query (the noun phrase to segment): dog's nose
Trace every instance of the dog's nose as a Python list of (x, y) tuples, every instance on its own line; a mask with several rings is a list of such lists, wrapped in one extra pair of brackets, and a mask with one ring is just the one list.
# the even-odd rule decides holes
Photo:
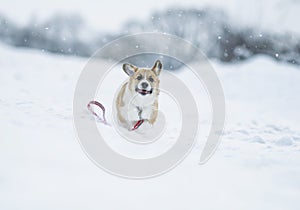
[(144, 82), (142, 83), (141, 84), (142, 88), (147, 88), (148, 87), (148, 83)]

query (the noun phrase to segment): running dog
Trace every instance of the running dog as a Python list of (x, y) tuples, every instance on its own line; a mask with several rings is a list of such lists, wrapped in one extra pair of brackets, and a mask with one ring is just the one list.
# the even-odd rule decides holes
[(162, 64), (158, 59), (152, 68), (139, 68), (131, 64), (127, 63), (123, 64), (123, 69), (125, 73), (130, 77), (121, 88), (116, 99), (116, 105), (117, 117), (120, 124), (129, 129), (138, 122), (142, 120), (152, 126), (155, 122), (157, 118), (158, 112), (158, 106), (159, 84), (160, 83), (159, 76), (162, 69)]

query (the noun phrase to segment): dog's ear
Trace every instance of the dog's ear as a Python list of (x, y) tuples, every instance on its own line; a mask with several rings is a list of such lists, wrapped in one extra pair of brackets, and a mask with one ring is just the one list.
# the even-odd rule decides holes
[(123, 65), (123, 69), (126, 74), (130, 76), (131, 76), (139, 69), (137, 67), (131, 64), (126, 63), (124, 64)]
[(152, 72), (153, 70), (154, 72), (158, 77), (162, 69), (162, 64), (160, 60), (157, 60), (152, 68)]

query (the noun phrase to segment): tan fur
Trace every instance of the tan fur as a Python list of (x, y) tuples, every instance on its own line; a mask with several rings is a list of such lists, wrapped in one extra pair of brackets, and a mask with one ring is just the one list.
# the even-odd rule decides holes
[(153, 112), (150, 119), (149, 118), (149, 123), (153, 125), (155, 122), (157, 118), (158, 112), (158, 101), (156, 100), (153, 105)]
[[(123, 107), (125, 105), (123, 100), (123, 96), (125, 92), (126, 86), (127, 88), (128, 83), (126, 82), (121, 88), (121, 89), (117, 97), (116, 102), (116, 106), (119, 107)], [(122, 116), (119, 111), (117, 112), (118, 118), (119, 119), (121, 123), (125, 123), (125, 119)]]

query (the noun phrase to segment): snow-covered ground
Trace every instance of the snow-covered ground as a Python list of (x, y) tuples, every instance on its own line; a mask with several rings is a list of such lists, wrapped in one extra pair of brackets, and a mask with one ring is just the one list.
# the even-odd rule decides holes
[[(277, 63), (265, 57), (258, 57), (245, 63), (236, 65), (228, 65), (212, 62), (219, 76), (224, 89), (227, 107), (226, 127), (224, 135), (216, 153), (205, 165), (198, 165), (203, 143), (199, 142), (188, 157), (177, 168), (166, 174), (149, 180), (127, 180), (110, 175), (95, 166), (86, 156), (82, 150), (75, 134), (72, 117), (72, 105), (75, 86), (80, 73), (87, 61), (86, 59), (45, 54), (36, 51), (16, 49), (0, 45), (0, 128), (0, 209), (21, 209), (25, 210), (46, 209), (103, 209), (110, 210), (129, 209), (134, 210), (147, 209), (204, 209), (295, 210), (300, 207), (300, 114), (299, 110), (300, 104), (300, 70), (296, 67)], [(179, 76), (185, 72), (178, 72)]]

